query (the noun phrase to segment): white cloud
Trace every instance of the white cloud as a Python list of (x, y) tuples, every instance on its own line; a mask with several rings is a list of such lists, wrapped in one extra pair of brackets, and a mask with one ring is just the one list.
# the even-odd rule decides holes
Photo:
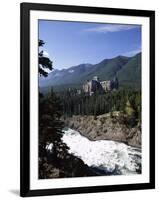
[(130, 57), (135, 55), (140, 52), (141, 52), (141, 48), (140, 48), (127, 52), (123, 53), (122, 55), (126, 56), (130, 56)]
[(115, 32), (126, 31), (137, 28), (140, 26), (138, 25), (126, 25), (110, 24), (105, 24), (107, 25), (103, 25), (94, 27), (87, 29), (86, 29), (83, 31), (90, 32), (95, 32), (102, 33)]

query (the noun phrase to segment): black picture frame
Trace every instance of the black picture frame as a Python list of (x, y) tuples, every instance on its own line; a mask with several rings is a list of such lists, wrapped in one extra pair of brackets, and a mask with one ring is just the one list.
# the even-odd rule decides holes
[[(119, 9), (113, 8), (91, 7), (76, 6), (68, 5), (53, 5), (45, 4), (25, 3), (21, 3), (20, 7), (21, 15), (20, 19), (21, 21), (21, 60), (20, 64), (21, 70), (21, 81), (20, 83), (21, 87), (20, 91), (21, 95), (21, 114), (20, 112), (21, 120), (21, 126), (20, 133), (21, 131), (20, 160), (20, 195), (23, 197), (45, 195), (53, 195), (68, 194), (85, 193), (106, 192), (113, 191), (136, 190), (147, 189), (151, 189), (155, 188), (155, 11), (143, 10)], [(150, 179), (149, 183), (126, 184), (116, 185), (108, 185), (85, 187), (64, 188), (54, 189), (56, 188), (49, 189), (45, 189), (31, 190), (30, 187), (30, 129), (29, 131), (30, 123), (30, 86), (30, 75), (29, 77), (30, 69), (30, 58), (29, 54), (30, 50), (30, 43), (29, 45), (30, 37), (30, 11), (32, 10), (54, 11), (67, 12), (86, 13), (115, 15), (148, 17), (150, 20), (150, 76), (149, 74), (150, 82), (150, 114), (149, 118), (150, 126), (149, 134), (150, 139), (149, 143), (150, 147)]]

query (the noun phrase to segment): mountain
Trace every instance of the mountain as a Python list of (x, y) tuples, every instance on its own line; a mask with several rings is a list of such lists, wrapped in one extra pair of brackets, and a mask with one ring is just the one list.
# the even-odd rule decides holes
[(94, 65), (90, 64), (82, 64), (65, 69), (59, 70), (55, 69), (54, 71), (49, 74), (47, 78), (40, 77), (39, 82), (40, 87), (46, 87), (50, 86), (59, 87), (76, 86), (78, 87), (83, 84), (86, 80), (91, 80), (94, 76), (98, 76), (101, 81), (114, 79), (115, 75), (118, 79), (121, 86), (132, 86), (139, 87), (141, 83), (140, 84), (141, 78), (141, 53), (139, 53), (132, 57), (120, 56), (110, 59), (105, 59), (99, 63)]
[(117, 72), (117, 76), (120, 83), (120, 85), (134, 86), (136, 87), (141, 86), (141, 53), (140, 53), (136, 55), (129, 60), (130, 61), (126, 63), (122, 68), (122, 69)]

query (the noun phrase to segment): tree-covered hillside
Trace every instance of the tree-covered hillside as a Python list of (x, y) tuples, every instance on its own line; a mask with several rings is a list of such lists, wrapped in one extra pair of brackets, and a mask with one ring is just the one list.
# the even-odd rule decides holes
[(127, 120), (129, 117), (131, 122), (130, 122), (132, 126), (137, 124), (137, 123), (141, 121), (141, 92), (140, 90), (128, 89), (122, 89), (110, 92), (101, 95), (95, 94), (97, 95), (88, 96), (83, 93), (82, 94), (78, 94), (76, 89), (72, 89), (71, 91), (69, 90), (62, 92), (60, 92), (57, 94), (61, 100), (62, 104), (63, 116), (70, 117), (74, 115), (82, 115), (80, 116), (87, 115), (92, 115), (96, 116), (101, 115), (106, 113), (110, 113), (115, 111), (119, 111), (124, 113), (127, 114)]
[(41, 78), (39, 79), (39, 83), (41, 88), (48, 87), (52, 86), (59, 89), (63, 87), (67, 88), (71, 86), (77, 88), (83, 84), (86, 80), (91, 80), (94, 76), (98, 76), (101, 81), (114, 79), (115, 75), (119, 80), (119, 85), (122, 87), (129, 86), (133, 87), (140, 88), (141, 76), (141, 53), (138, 54), (132, 57), (118, 56), (114, 58), (110, 59), (106, 59), (99, 63), (94, 65), (88, 64), (83, 64), (66, 69), (60, 70), (55, 70), (51, 73), (49, 74), (47, 78)]
[(141, 54), (142, 53), (138, 54), (131, 59), (126, 63), (127, 64), (123, 66), (121, 70), (117, 72), (117, 76), (121, 86), (132, 86), (136, 87), (141, 86)]

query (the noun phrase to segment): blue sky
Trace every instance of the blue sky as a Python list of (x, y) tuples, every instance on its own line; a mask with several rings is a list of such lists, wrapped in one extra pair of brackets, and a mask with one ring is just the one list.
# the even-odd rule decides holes
[(53, 61), (53, 65), (54, 69), (61, 69), (66, 68), (84, 63), (88, 63), (95, 64), (107, 58), (112, 58), (119, 55), (131, 56), (141, 51), (141, 26), (137, 25), (110, 24), (93, 23), (73, 22), (53, 21), (39, 20), (39, 39), (44, 40), (45, 44), (43, 48), (46, 55), (49, 55), (49, 58)]

